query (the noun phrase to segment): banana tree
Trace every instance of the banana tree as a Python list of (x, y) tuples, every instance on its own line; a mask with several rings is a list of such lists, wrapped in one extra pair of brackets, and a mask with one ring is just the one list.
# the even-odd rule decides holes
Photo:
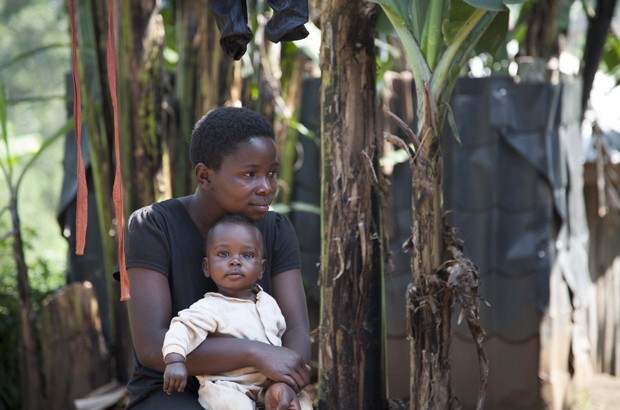
[(403, 138), (388, 134), (384, 137), (407, 153), (412, 171), (412, 234), (402, 247), (412, 251), (412, 281), (407, 291), (407, 325), (410, 344), (410, 409), (447, 409), (455, 407), (450, 385), (450, 352), (452, 312), (455, 301), (461, 305), (461, 318), (465, 317), (477, 347), (480, 367), (480, 384), (477, 409), (483, 408), (486, 392), (488, 368), (482, 345), (484, 334), (478, 319), (478, 274), (473, 264), (463, 255), (461, 242), (444, 220), (442, 193), (442, 169), (441, 140), (445, 123), (449, 124), (457, 140), (458, 134), (449, 106), (449, 101), (457, 79), (477, 46), (492, 50), (500, 44), (507, 32), (509, 10), (505, 4), (525, 3), (525, 0), (372, 0), (381, 6), (402, 45), (414, 78), (417, 101), (417, 124), (415, 131), (395, 117), (407, 137)]

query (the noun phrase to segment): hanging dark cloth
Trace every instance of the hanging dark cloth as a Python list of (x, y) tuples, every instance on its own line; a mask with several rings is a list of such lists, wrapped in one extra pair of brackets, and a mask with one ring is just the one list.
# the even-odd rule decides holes
[[(227, 55), (238, 61), (246, 51), (247, 45), (252, 38), (252, 33), (247, 24), (248, 20), (246, 0), (210, 0), (210, 8), (220, 32), (220, 45)], [(302, 39), (308, 36), (308, 32), (304, 25), (308, 20), (309, 15), (307, 0), (267, 0), (268, 5), (273, 9), (273, 14), (266, 26), (265, 33), (267, 40), (276, 43), (282, 41), (293, 41)]]

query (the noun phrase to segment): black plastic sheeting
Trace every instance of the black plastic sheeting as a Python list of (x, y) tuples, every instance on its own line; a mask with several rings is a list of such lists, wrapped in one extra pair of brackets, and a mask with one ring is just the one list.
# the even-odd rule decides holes
[[(483, 297), (491, 303), (492, 309), (482, 308), (482, 324), (488, 337), (498, 337), (514, 342), (521, 342), (538, 335), (541, 316), (549, 300), (549, 274), (554, 251), (554, 234), (556, 227), (553, 186), (556, 181), (554, 155), (547, 155), (547, 130), (550, 102), (553, 95), (549, 87), (542, 87), (538, 84), (521, 84), (517, 87), (510, 79), (489, 81), (477, 79), (459, 81), (452, 103), (463, 146), (458, 146), (452, 137), (446, 136), (444, 145), (445, 207), (450, 210), (449, 221), (460, 229), (466, 252), (479, 269)], [(469, 337), (466, 326), (457, 326), (456, 333)]]
[[(572, 303), (585, 302), (589, 278), (586, 249), (588, 233), (584, 212), (581, 154), (579, 150), (579, 87), (541, 83), (516, 83), (510, 78), (460, 79), (451, 100), (462, 146), (447, 134), (444, 143), (444, 201), (450, 223), (460, 229), (466, 253), (478, 267), (481, 279), (480, 295), (492, 306), (481, 305), (480, 313), (481, 323), (487, 334), (485, 347), (490, 358), (490, 380), (486, 409), (540, 408), (542, 401), (539, 380), (540, 355), (546, 336), (541, 334), (541, 322), (550, 309), (550, 273), (558, 263), (564, 280), (573, 294)], [(466, 325), (454, 323), (454, 332), (457, 337), (453, 346), (453, 380), (457, 396), (462, 398), (466, 408), (475, 404), (477, 389), (471, 374), (475, 349)]]
[[(297, 165), (295, 173), (295, 182), (292, 189), (291, 196), (292, 202), (313, 205), (320, 208), (320, 146), (318, 141), (320, 126), (319, 100), (320, 94), (320, 78), (308, 78), (304, 80), (299, 122), (316, 135), (316, 139), (310, 138), (299, 133), (297, 147)], [(298, 210), (293, 209), (289, 216), (296, 230), (299, 242), (302, 262), (302, 274), (307, 297), (317, 307), (320, 301), (319, 274), (320, 248), (320, 215), (310, 211)], [(318, 317), (318, 312), (311, 312), (311, 317)]]

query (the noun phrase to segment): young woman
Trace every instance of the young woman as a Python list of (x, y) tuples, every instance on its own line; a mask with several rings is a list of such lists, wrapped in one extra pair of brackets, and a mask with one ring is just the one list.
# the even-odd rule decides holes
[(192, 133), (190, 155), (197, 187), (192, 195), (160, 202), (135, 211), (129, 219), (125, 248), (128, 273), (131, 283), (131, 298), (128, 302), (129, 319), (136, 360), (133, 376), (128, 385), (130, 396), (129, 409), (202, 409), (197, 400), (198, 383), (194, 377), (190, 379), (184, 392), (167, 395), (163, 390), (163, 373), (165, 366), (161, 353), (164, 337), (173, 316), (203, 297), (206, 292), (217, 290), (213, 282), (205, 277), (201, 270), (205, 237), (215, 221), (229, 214), (242, 214), (256, 223), (264, 237), (266, 268), (259, 285), (275, 298), (287, 323), (281, 347), (244, 339), (228, 338), (209, 338), (187, 357), (187, 368), (190, 375), (220, 373), (251, 366), (275, 382), (266, 390), (265, 405), (267, 410), (288, 408), (300, 390), (310, 381), (307, 365), (310, 359), (309, 326), (305, 295), (301, 278), (299, 248), (293, 226), (286, 217), (268, 210), (276, 192), (278, 164), (273, 129), (264, 117), (247, 108), (216, 108), (197, 122)]

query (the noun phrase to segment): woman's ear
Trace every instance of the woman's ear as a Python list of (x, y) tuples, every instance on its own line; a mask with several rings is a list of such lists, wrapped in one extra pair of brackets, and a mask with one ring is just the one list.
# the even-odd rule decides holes
[(203, 163), (199, 163), (195, 166), (194, 171), (194, 176), (198, 185), (202, 185), (211, 182), (211, 176), (212, 170)]

